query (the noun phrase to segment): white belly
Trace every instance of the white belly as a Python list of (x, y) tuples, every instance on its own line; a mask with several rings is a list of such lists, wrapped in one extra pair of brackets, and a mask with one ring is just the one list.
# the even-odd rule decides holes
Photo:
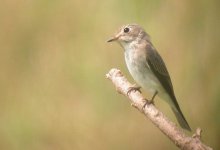
[(127, 67), (134, 80), (144, 89), (145, 89), (153, 94), (156, 92), (154, 91), (158, 91), (158, 95), (161, 91), (162, 92), (163, 89), (159, 81), (158, 80), (152, 72), (147, 64), (147, 62), (146, 57), (135, 54), (135, 50), (127, 49), (125, 52), (125, 59)]
[(127, 67), (129, 71), (133, 78), (136, 82), (138, 84), (145, 90), (149, 91), (152, 95), (157, 91), (158, 92), (158, 96), (160, 97), (170, 104), (174, 106), (174, 105), (170, 97), (165, 90), (158, 79), (157, 78), (153, 73), (149, 67), (147, 61), (145, 53), (143, 50), (138, 53), (136, 52), (139, 50), (135, 49), (134, 50), (135, 46), (133, 46), (125, 44), (125, 45), (122, 43), (125, 49), (125, 59)]

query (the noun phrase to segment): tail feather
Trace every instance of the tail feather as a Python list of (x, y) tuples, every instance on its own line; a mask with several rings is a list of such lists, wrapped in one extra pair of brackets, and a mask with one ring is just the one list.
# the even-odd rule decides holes
[(181, 127), (189, 131), (191, 131), (191, 129), (184, 116), (177, 102), (176, 98), (174, 94), (173, 93), (170, 97), (170, 95), (164, 96), (163, 97), (166, 101), (171, 107), (172, 110), (175, 115), (175, 116), (177, 119), (177, 120)]
[(191, 131), (191, 129), (184, 116), (179, 107), (179, 109), (177, 108), (173, 108), (172, 106), (172, 111), (173, 111), (176, 117), (178, 122), (179, 122), (180, 126), (185, 129)]

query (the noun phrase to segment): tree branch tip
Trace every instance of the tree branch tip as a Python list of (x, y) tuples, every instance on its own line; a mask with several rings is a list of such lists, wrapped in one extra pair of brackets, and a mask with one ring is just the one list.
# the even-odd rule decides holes
[(109, 71), (105, 76), (108, 80), (109, 79), (112, 77), (112, 73), (111, 75)]
[(105, 78), (109, 79), (109, 75), (108, 72), (105, 76)]
[(121, 71), (120, 70), (116, 68), (113, 68), (106, 74), (106, 78), (110, 79), (111, 77), (116, 76), (114, 77), (119, 77), (123, 76)]
[(194, 138), (202, 139), (201, 138), (202, 129), (198, 127), (196, 130), (196, 132), (191, 136)]

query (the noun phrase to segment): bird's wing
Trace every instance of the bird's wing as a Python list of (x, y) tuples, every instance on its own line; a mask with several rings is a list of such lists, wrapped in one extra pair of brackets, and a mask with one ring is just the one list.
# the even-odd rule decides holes
[(163, 61), (161, 57), (157, 51), (150, 45), (150, 46), (146, 48), (147, 54), (147, 61), (148, 65), (154, 74), (160, 82), (161, 84), (169, 95), (171, 99), (173, 104), (174, 104), (174, 107), (172, 107), (173, 112), (174, 112), (177, 119), (180, 125), (184, 128), (190, 131), (191, 131), (191, 129), (184, 116), (181, 110), (175, 97), (174, 91), (173, 88), (170, 77), (164, 62)]
[[(148, 65), (157, 78), (160, 82), (163, 87), (169, 95), (173, 101), (177, 101), (176, 100), (174, 93), (173, 88), (170, 77), (165, 64), (158, 52), (151, 46), (147, 46), (146, 50), (147, 54), (147, 61)], [(174, 102), (174, 103), (178, 105), (177, 102)]]

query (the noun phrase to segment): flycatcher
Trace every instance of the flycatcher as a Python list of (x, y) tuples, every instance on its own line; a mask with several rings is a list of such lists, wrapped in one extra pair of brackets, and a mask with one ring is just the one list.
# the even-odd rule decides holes
[[(157, 94), (161, 98), (165, 100), (170, 106), (176, 117), (181, 127), (190, 131), (192, 131), (186, 120), (177, 102), (174, 92), (170, 77), (165, 64), (163, 60), (152, 44), (149, 36), (144, 30), (143, 28), (136, 24), (127, 24), (129, 25), (122, 26), (116, 34), (110, 39), (106, 42), (118, 41), (120, 45), (124, 48), (125, 61), (128, 69), (134, 80), (144, 89), (152, 93), (152, 97), (151, 102), (154, 98)], [(131, 87), (132, 90), (138, 90), (138, 87)]]

